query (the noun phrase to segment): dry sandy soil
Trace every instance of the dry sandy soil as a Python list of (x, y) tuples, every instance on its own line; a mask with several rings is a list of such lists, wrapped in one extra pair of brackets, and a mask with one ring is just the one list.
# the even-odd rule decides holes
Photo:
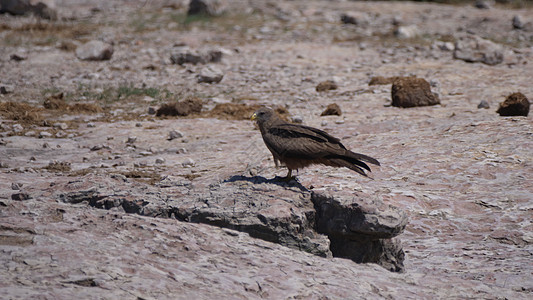
[[(60, 20), (48, 21), (29, 16), (0, 15), (0, 85), (7, 89), (0, 97), (0, 293), (7, 299), (63, 299), (82, 298), (107, 299), (254, 298), (287, 299), (434, 298), (529, 299), (533, 298), (533, 119), (529, 117), (500, 117), (495, 111), (508, 94), (519, 92), (533, 99), (533, 9), (496, 5), (491, 8), (406, 2), (304, 1), (231, 1), (227, 13), (218, 17), (187, 17), (185, 4), (178, 1), (56, 1)], [(348, 170), (316, 166), (298, 171), (298, 183), (307, 189), (335, 193), (362, 192), (406, 211), (410, 221), (400, 236), (405, 254), (405, 273), (392, 273), (374, 264), (359, 264), (343, 258), (324, 258), (250, 237), (243, 232), (168, 218), (141, 216), (116, 208), (107, 210), (61, 201), (64, 193), (86, 189), (107, 189), (126, 197), (165, 197), (166, 189), (159, 183), (170, 178), (199, 190), (226, 183), (235, 176), (266, 178), (285, 175), (286, 170), (276, 169), (256, 127), (248, 118), (254, 107), (262, 105), (285, 108), (289, 117), (337, 135), (349, 149), (378, 158), (382, 165), (373, 169), (369, 180)], [(441, 105), (404, 109), (391, 106), (391, 85), (367, 85), (374, 76), (413, 76), (425, 78), (440, 97)], [(469, 33), (492, 41), (504, 48), (504, 62), (493, 66), (459, 60), (443, 45)], [(195, 96), (203, 101), (202, 112), (186, 116), (157, 117), (148, 109), (184, 99)], [(220, 63), (172, 65), (170, 56), (187, 45), (192, 51), (222, 50)], [(100, 40), (113, 45), (114, 53), (109, 61), (82, 61), (76, 57), (75, 48), (91, 40)], [(215, 66), (225, 75), (220, 83), (198, 83), (197, 76), (205, 66)], [(418, 35), (406, 39), (394, 36), (396, 26), (417, 25)], [(317, 93), (316, 86), (325, 79), (337, 82), (338, 89)], [(319, 116), (330, 103), (338, 103), (342, 116)], [(342, 24), (340, 15), (350, 12), (358, 18), (359, 24)], [(45, 102), (63, 92), (62, 107), (46, 107)], [(520, 14), (527, 26), (514, 30), (511, 20)], [(231, 113), (214, 109), (217, 104), (236, 104)], [(170, 130), (181, 132), (181, 137), (168, 140)], [(489, 103), (490, 109), (476, 108), (482, 99)]]

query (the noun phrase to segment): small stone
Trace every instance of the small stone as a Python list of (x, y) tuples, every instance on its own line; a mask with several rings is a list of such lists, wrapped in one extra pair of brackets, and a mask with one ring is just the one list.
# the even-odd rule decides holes
[(64, 131), (60, 131), (55, 134), (56, 138), (63, 138), (67, 136), (67, 132), (66, 134)]
[(187, 153), (187, 149), (183, 148), (181, 148), (177, 150), (176, 153), (179, 154), (185, 154)]
[(209, 66), (202, 68), (199, 74), (198, 75), (198, 83), (218, 83), (222, 80), (224, 75), (221, 70), (213, 66)]
[(183, 136), (184, 135), (180, 132), (175, 130), (171, 130), (169, 133), (169, 137), (168, 140), (173, 140), (177, 138), (182, 138)]
[(111, 174), (110, 176), (111, 178), (119, 180), (123, 182), (128, 182), (128, 180), (126, 176), (121, 174)]
[(89, 122), (88, 124), (87, 122), (87, 127), (90, 128), (94, 128), (95, 126), (95, 124), (91, 122)]
[(182, 65), (186, 63), (190, 63), (194, 65), (201, 63), (205, 63), (205, 61), (203, 57), (198, 53), (193, 53), (188, 50), (184, 51), (175, 53), (171, 54), (171, 55), (170, 59), (173, 64), (177, 64)]
[(523, 29), (524, 27), (524, 22), (521, 16), (519, 15), (515, 15), (512, 20), (512, 22), (513, 28), (518, 29)]
[(475, 7), (479, 9), (490, 9), (491, 7), (491, 2), (484, 0), (476, 0), (474, 4)]
[(36, 133), (35, 131), (29, 131), (24, 134), (24, 135), (28, 137), (33, 137), (37, 134)]
[(0, 161), (0, 168), (9, 168), (9, 165), (5, 162)]
[(49, 144), (45, 142), (45, 143), (42, 144), (42, 148), (45, 149), (51, 148)]
[(76, 50), (76, 56), (81, 60), (97, 61), (108, 60), (110, 59), (113, 53), (113, 47), (110, 45), (101, 41), (94, 40), (80, 46)]
[(161, 158), (157, 158), (155, 161), (156, 164), (161, 164), (165, 163), (165, 159)]
[(102, 149), (105, 147), (102, 145), (96, 145), (92, 147), (91, 146), (90, 151), (97, 151)]
[(296, 115), (297, 116), (293, 116), (291, 119), (293, 123), (299, 124), (303, 123), (303, 119), (302, 116)]
[(142, 123), (136, 123), (135, 126), (138, 127), (142, 127)]
[(392, 106), (408, 108), (406, 107), (427, 106), (440, 104), (439, 98), (435, 94), (431, 92), (430, 84), (425, 80), (421, 78), (409, 77), (397, 78), (393, 83), (391, 91), (392, 101)]
[(15, 193), (11, 195), (11, 199), (17, 201), (23, 201), (28, 200), (33, 198), (29, 195), (29, 194), (21, 192), (19, 193)]
[(9, 85), (4, 85), (0, 86), (0, 94), (6, 94), (13, 93), (14, 91), (14, 87)]
[(333, 104), (329, 104), (325, 110), (321, 113), (321, 116), (335, 115), (339, 116), (343, 115), (342, 114), (340, 107), (335, 103), (331, 103)]
[(11, 186), (12, 190), (20, 190), (23, 186), (23, 184), (21, 183), (12, 183)]
[(148, 156), (153, 155), (153, 152), (149, 151), (143, 151), (139, 153), (140, 155), (144, 156)]
[(441, 50), (444, 51), (454, 51), (455, 47), (453, 43), (449, 42), (443, 42), (439, 41), (438, 43), (437, 41), (435, 45)]
[(346, 122), (342, 119), (338, 119), (340, 120), (336, 120), (335, 123), (338, 124), (343, 124)]
[(62, 130), (64, 130), (68, 129), (68, 125), (65, 123), (57, 123), (53, 124), (53, 126), (54, 128), (58, 128)]
[(490, 108), (490, 106), (488, 102), (489, 101), (483, 100), (481, 100), (477, 107), (479, 109), (486, 109)]
[(152, 97), (148, 96), (144, 96), (142, 99), (143, 101), (148, 102), (153, 102), (155, 99)]
[(148, 110), (148, 114), (152, 115), (156, 114), (156, 109), (153, 107), (149, 107)]
[(330, 90), (335, 90), (339, 87), (338, 86), (334, 81), (330, 80), (325, 80), (327, 81), (320, 82), (315, 88), (317, 92), (322, 92)]
[(27, 56), (23, 54), (17, 53), (13, 53), (15, 54), (11, 54), (10, 59), (14, 61), (22, 61), (27, 59)]
[(327, 126), (328, 122), (325, 120), (324, 119), (321, 123), (321, 126)]
[(135, 168), (142, 168), (147, 166), (148, 165), (147, 162), (136, 162), (133, 164)]
[(526, 97), (526, 96), (519, 92), (517, 92), (510, 95), (506, 98), (504, 102), (500, 103), (497, 113), (501, 116), (527, 116), (529, 112), (530, 106), (529, 100)]
[(39, 133), (39, 138), (48, 138), (52, 137), (52, 133), (46, 132), (47, 131), (43, 131)]
[(130, 136), (126, 142), (126, 144), (132, 144), (136, 142), (137, 141), (137, 137), (135, 136)]
[(14, 124), (12, 127), (13, 131), (16, 132), (20, 132), (24, 130), (23, 126), (19, 124)]
[(182, 166), (186, 168), (190, 168), (195, 166), (195, 161), (193, 159), (189, 158), (187, 158), (183, 163), (182, 161)]
[(227, 2), (223, 0), (191, 0), (189, 3), (189, 7), (187, 13), (189, 15), (196, 15), (215, 16), (219, 16), (225, 12), (227, 6)]
[(420, 35), (420, 31), (416, 25), (410, 25), (406, 26), (398, 26), (394, 32), (394, 35), (398, 38), (403, 39), (414, 38)]
[(359, 20), (356, 17), (356, 16), (348, 14), (342, 14), (340, 20), (341, 18), (341, 22), (345, 24), (350, 24), (357, 25), (359, 24)]

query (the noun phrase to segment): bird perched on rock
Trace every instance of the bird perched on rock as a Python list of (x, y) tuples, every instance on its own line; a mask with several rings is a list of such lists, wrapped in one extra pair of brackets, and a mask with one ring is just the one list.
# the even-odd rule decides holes
[(260, 130), (265, 144), (272, 154), (277, 167), (278, 161), (283, 162), (288, 169), (288, 173), (284, 180), (292, 180), (292, 170), (297, 170), (313, 164), (321, 164), (334, 167), (346, 167), (366, 177), (365, 170), (372, 171), (365, 162), (377, 165), (381, 165), (377, 160), (369, 156), (353, 152), (349, 150), (336, 138), (321, 130), (312, 127), (288, 123), (280, 118), (273, 110), (264, 107), (259, 109), (252, 115), (251, 119), (256, 121)]

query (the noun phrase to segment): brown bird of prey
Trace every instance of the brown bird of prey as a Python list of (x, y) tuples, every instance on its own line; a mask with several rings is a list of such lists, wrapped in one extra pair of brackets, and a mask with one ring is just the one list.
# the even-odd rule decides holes
[(292, 170), (297, 170), (313, 164), (321, 164), (334, 167), (346, 167), (366, 177), (365, 170), (372, 171), (365, 162), (377, 165), (381, 165), (377, 160), (369, 156), (353, 152), (347, 149), (338, 139), (319, 129), (311, 127), (289, 123), (281, 119), (273, 110), (264, 107), (259, 109), (252, 115), (251, 119), (256, 121), (260, 130), (265, 144), (272, 154), (277, 167), (279, 161), (285, 164), (288, 169), (288, 173), (284, 180), (292, 180)]

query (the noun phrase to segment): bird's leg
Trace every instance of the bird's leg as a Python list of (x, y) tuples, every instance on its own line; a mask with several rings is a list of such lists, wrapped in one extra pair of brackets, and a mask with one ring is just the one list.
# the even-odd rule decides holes
[(286, 177), (283, 178), (282, 181), (288, 182), (292, 180), (293, 179), (294, 179), (296, 178), (292, 176), (292, 169), (288, 169), (288, 173), (287, 173)]

